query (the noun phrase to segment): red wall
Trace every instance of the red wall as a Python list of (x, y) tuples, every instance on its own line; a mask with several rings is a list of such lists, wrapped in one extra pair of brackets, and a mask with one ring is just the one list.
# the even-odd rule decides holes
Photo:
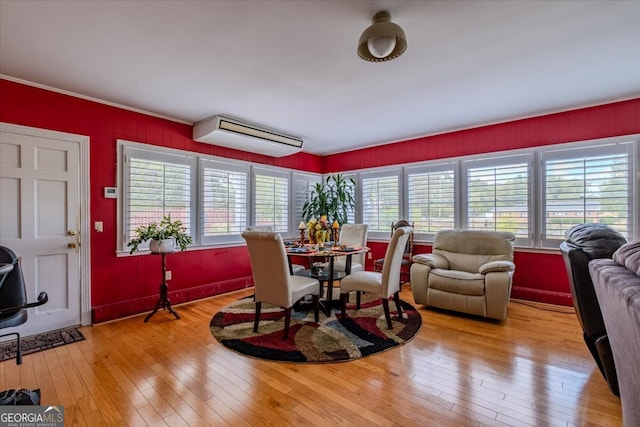
[[(162, 277), (159, 257), (151, 255), (116, 257), (117, 226), (116, 221), (116, 200), (103, 198), (103, 187), (116, 185), (116, 139), (122, 139), (282, 167), (320, 173), (323, 169), (323, 158), (306, 153), (300, 153), (282, 158), (275, 158), (194, 142), (191, 138), (191, 126), (166, 120), (9, 81), (0, 78), (0, 121), (15, 124), (90, 136), (90, 203), (91, 221), (104, 221), (104, 233), (91, 232), (91, 293), (94, 321), (99, 322), (150, 310), (154, 307)], [(246, 287), (251, 285), (251, 272), (245, 247), (199, 250), (167, 256), (167, 267), (172, 270), (173, 280), (169, 282), (172, 302), (177, 303)]]
[[(640, 133), (640, 98), (631, 100), (487, 126), (426, 137), (327, 156), (325, 173), (399, 164), (514, 149)], [(556, 304), (572, 305), (567, 275), (560, 253), (539, 253), (516, 251), (515, 256), (516, 269), (511, 297)], [(383, 258), (387, 244), (371, 242), (367, 245), (372, 249), (372, 259)], [(429, 246), (415, 245), (415, 253), (431, 252)]]
[[(90, 161), (91, 221), (104, 221), (104, 233), (92, 232), (91, 258), (92, 302), (95, 323), (150, 310), (155, 303), (161, 278), (159, 257), (151, 255), (116, 257), (116, 200), (102, 198), (103, 188), (116, 184), (116, 139), (123, 139), (236, 159), (318, 173), (356, 169), (572, 141), (640, 133), (640, 99), (594, 107), (407, 141), (323, 157), (302, 153), (282, 158), (273, 158), (194, 142), (191, 138), (191, 126), (0, 79), (0, 121), (90, 136)], [(166, 260), (174, 278), (170, 283), (170, 296), (173, 304), (250, 286), (251, 276), (246, 247), (217, 248), (170, 255)], [(512, 296), (546, 302), (569, 304), (570, 298), (564, 266), (560, 255), (519, 252), (515, 255), (517, 267)], [(371, 242), (374, 259), (384, 256), (385, 245)], [(430, 251), (429, 246), (416, 246), (416, 253)]]

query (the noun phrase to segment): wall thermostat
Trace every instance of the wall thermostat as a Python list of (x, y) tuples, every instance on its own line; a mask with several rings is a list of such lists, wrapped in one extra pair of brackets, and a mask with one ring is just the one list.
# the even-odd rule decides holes
[(107, 198), (117, 198), (117, 187), (104, 187), (104, 197)]

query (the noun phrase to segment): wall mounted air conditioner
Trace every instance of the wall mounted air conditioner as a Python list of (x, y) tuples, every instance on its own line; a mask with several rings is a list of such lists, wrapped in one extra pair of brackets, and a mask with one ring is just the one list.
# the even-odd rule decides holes
[(217, 145), (240, 150), (277, 157), (287, 156), (302, 151), (303, 139), (287, 135), (256, 125), (223, 116), (218, 115), (195, 123), (193, 129), (193, 139), (199, 142)]

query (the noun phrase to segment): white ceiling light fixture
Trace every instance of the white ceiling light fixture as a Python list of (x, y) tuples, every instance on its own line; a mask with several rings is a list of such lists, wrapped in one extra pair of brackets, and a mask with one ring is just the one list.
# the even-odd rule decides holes
[(397, 58), (405, 52), (407, 47), (407, 43), (405, 34), (402, 28), (396, 24), (391, 22), (391, 15), (386, 11), (380, 11), (373, 16), (371, 25), (364, 31), (360, 37), (357, 50), (358, 56), (364, 60), (372, 62), (382, 62), (391, 60)]

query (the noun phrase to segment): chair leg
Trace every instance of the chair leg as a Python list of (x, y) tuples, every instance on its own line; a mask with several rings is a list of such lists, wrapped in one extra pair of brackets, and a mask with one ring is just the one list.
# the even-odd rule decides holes
[(341, 293), (340, 295), (341, 305), (342, 317), (345, 318), (347, 317), (347, 313), (346, 308), (347, 302), (349, 298), (349, 293)]
[(260, 316), (261, 306), (261, 302), (256, 302), (255, 315), (254, 325), (253, 332), (258, 332), (258, 327)]
[(16, 345), (16, 363), (17, 365), (21, 365), (22, 363), (22, 358), (20, 342), (20, 336), (17, 332), (16, 334), (17, 338)]
[(317, 295), (312, 295), (312, 297), (314, 308), (314, 319), (317, 324), (319, 321), (319, 296)]
[(288, 339), (288, 335), (290, 323), (291, 312), (291, 308), (285, 308), (285, 318), (284, 335), (283, 339), (286, 340)]
[(356, 291), (356, 308), (359, 310), (361, 307), (361, 291)]
[(11, 332), (13, 333), (9, 333), (1, 335), (0, 334), (0, 338), (5, 337), (12, 336), (16, 335), (16, 364), (18, 365), (22, 364), (22, 356), (20, 344), (20, 334), (16, 332)]
[(399, 291), (396, 291), (394, 295), (394, 298), (396, 306), (399, 319), (402, 319), (402, 311), (399, 294)]
[(388, 329), (393, 329), (392, 325), (389, 307), (389, 302), (387, 298), (382, 298), (382, 302), (387, 323)]

